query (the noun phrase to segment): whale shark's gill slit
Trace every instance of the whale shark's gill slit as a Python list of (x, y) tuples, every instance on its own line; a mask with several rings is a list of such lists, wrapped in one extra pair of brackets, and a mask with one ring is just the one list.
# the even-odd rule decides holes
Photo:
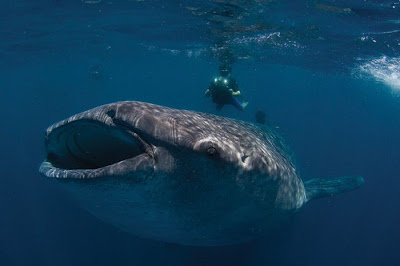
[(146, 152), (146, 148), (141, 141), (123, 128), (108, 125), (92, 120), (78, 120), (64, 125), (58, 128), (48, 135), (47, 149), (48, 153), (47, 160), (54, 166), (61, 169), (95, 169), (114, 164), (121, 161), (135, 157)]

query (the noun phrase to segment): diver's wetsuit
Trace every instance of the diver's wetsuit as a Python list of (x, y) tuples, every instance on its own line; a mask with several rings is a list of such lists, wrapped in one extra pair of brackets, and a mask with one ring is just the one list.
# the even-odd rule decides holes
[(212, 82), (211, 82), (206, 93), (207, 96), (211, 96), (213, 101), (216, 105), (217, 110), (221, 110), (225, 104), (231, 104), (235, 106), (239, 110), (243, 110), (242, 104), (238, 98), (239, 94), (238, 96), (232, 95), (232, 92), (238, 92), (239, 90), (238, 85), (235, 79), (230, 77), (221, 77), (216, 79)]

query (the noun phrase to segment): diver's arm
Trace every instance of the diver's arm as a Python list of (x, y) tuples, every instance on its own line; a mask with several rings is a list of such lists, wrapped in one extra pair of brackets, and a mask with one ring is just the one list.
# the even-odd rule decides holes
[(230, 93), (231, 91), (232, 96), (235, 96), (240, 95), (240, 91), (239, 90), (235, 91), (232, 90), (234, 89), (229, 89)]
[(212, 83), (210, 83), (209, 87), (208, 87), (204, 93), (205, 93), (205, 96), (210, 96), (214, 93), (215, 89), (215, 85)]
[(237, 81), (233, 78), (230, 78), (230, 91), (232, 94), (232, 96), (236, 96), (241, 94), (240, 90), (239, 89)]

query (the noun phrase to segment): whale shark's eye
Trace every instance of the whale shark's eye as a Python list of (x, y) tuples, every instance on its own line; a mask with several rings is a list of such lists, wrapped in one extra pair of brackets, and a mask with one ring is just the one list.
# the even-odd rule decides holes
[(213, 147), (209, 147), (207, 150), (207, 154), (209, 157), (213, 157), (217, 155), (217, 150)]

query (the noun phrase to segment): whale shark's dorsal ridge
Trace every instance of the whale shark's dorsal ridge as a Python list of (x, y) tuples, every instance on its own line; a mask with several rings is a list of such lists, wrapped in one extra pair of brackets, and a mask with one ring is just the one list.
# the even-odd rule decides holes
[(65, 183), (89, 211), (100, 218), (134, 234), (166, 241), (192, 245), (216, 245), (237, 243), (263, 235), (284, 217), (298, 209), (309, 199), (331, 195), (358, 188), (363, 182), (362, 177), (349, 177), (329, 180), (319, 179), (309, 181), (303, 184), (281, 138), (270, 130), (263, 130), (258, 126), (245, 122), (208, 114), (170, 108), (143, 102), (127, 101), (104, 105), (73, 116), (49, 127), (46, 132), (46, 143), (47, 157), (40, 167), (40, 172), (47, 176), (76, 181)]

